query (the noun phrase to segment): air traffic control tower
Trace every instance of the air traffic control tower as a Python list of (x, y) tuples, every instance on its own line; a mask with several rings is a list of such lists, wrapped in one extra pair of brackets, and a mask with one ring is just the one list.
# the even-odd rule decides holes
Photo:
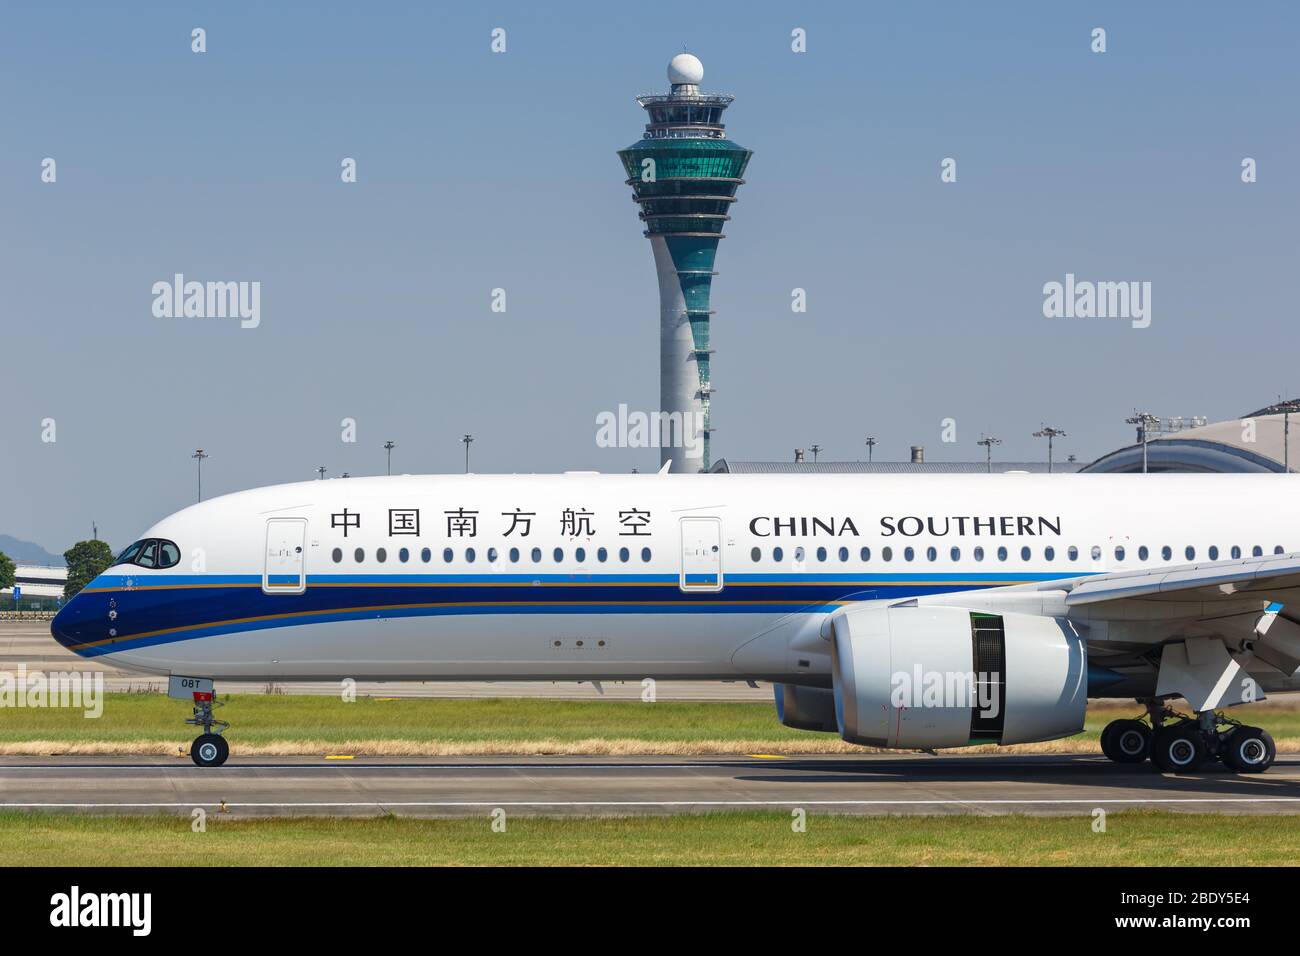
[(683, 52), (672, 59), (667, 70), (671, 93), (636, 97), (649, 117), (642, 140), (619, 152), (654, 254), (660, 292), (660, 358), (661, 464), (671, 459), (673, 472), (701, 472), (710, 468), (710, 401), (712, 393), (710, 370), (710, 295), (717, 245), (752, 152), (726, 139), (722, 115), (734, 96), (699, 91), (704, 72), (700, 59)]

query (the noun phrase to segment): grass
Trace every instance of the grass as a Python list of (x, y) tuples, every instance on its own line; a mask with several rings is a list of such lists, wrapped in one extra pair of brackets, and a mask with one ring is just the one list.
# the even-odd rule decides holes
[[(528, 753), (644, 754), (735, 753), (861, 753), (864, 749), (843, 743), (836, 735), (792, 730), (777, 723), (773, 705), (747, 702), (698, 702), (576, 701), (529, 698), (471, 699), (361, 698), (350, 704), (333, 697), (297, 695), (233, 695), (218, 714), (234, 723), (229, 735), (233, 753), (271, 755), (337, 753), (381, 755), (432, 755)], [(187, 748), (195, 732), (181, 721), (190, 714), (187, 703), (151, 693), (113, 693), (105, 695), (102, 717), (93, 720), (70, 708), (0, 709), (0, 754), (176, 753)], [(1137, 706), (1106, 704), (1090, 708), (1084, 733), (1061, 741), (999, 749), (1049, 753), (1097, 753), (1099, 731), (1111, 718), (1137, 715)], [(1300, 703), (1250, 707), (1247, 719), (1271, 731), (1283, 751), (1300, 751)]]
[(793, 833), (789, 813), (744, 812), (654, 817), (512, 817), (504, 833), (492, 832), (488, 816), (444, 820), (389, 817), (358, 819), (273, 818), (233, 820), (209, 814), (205, 833), (192, 833), (190, 819), (159, 816), (78, 816), (49, 813), (0, 812), (0, 866), (345, 865), (762, 865), (1104, 865), (1217, 866), (1295, 865), (1300, 855), (1300, 816), (1257, 816), (1244, 829), (1238, 816), (1134, 810), (1109, 814), (1105, 833), (1093, 833), (1091, 816), (910, 816), (874, 817), (808, 814), (805, 833)]

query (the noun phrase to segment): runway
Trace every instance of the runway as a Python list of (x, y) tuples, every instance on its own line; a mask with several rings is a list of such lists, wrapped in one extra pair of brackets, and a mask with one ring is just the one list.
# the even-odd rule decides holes
[(1139, 808), (1242, 814), (1300, 814), (1300, 755), (1281, 756), (1268, 774), (1239, 777), (1216, 768), (1185, 777), (1163, 776), (1148, 765), (1124, 767), (1095, 756), (990, 755), (939, 756), (890, 754), (834, 757), (493, 758), (366, 759), (336, 760), (321, 758), (234, 759), (222, 768), (199, 769), (186, 758), (103, 757), (0, 758), (0, 808), (92, 813), (191, 813), (195, 807), (236, 816), (310, 815), (323, 816), (474, 816), (501, 808), (510, 813), (537, 815), (622, 815), (803, 807), (810, 812), (868, 814), (1089, 814), (1098, 807), (1111, 811)]

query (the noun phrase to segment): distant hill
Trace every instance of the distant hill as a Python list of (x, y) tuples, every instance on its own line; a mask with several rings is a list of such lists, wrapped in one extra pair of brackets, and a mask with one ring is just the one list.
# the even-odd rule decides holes
[(34, 543), (18, 539), (8, 535), (0, 534), (0, 551), (7, 555), (18, 564), (57, 566), (64, 566), (65, 562), (62, 556), (49, 553), (40, 546)]

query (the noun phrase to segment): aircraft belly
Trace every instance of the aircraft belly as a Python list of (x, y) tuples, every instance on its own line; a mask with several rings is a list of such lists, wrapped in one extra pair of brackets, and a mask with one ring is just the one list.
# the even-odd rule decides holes
[(731, 659), (735, 650), (771, 623), (769, 614), (679, 613), (652, 617), (630, 614), (479, 615), (436, 619), (391, 617), (359, 621), (324, 622), (215, 635), (105, 655), (104, 660), (129, 669), (233, 679), (501, 679), (555, 679), (566, 676), (618, 678), (743, 676)]

